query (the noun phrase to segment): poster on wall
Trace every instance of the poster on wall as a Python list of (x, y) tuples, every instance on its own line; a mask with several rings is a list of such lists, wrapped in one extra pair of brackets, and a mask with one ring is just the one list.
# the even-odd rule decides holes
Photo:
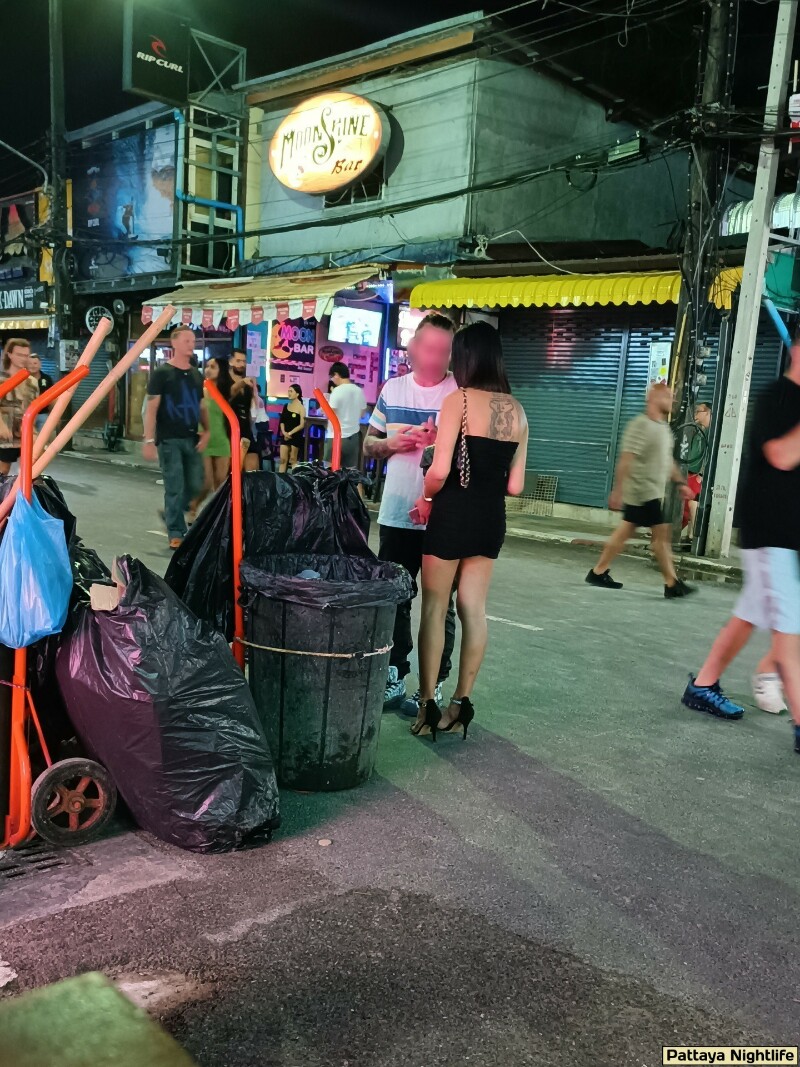
[(305, 373), (309, 374), (313, 372), (316, 351), (317, 329), (317, 319), (287, 319), (274, 322), (271, 329), (270, 342), (270, 354), (271, 364), (274, 370), (284, 372)]
[(649, 347), (649, 367), (647, 388), (654, 384), (668, 383), (672, 348), (671, 342), (665, 342), (652, 342)]
[(141, 130), (126, 137), (89, 146), (76, 152), (72, 167), (73, 191), (72, 221), (78, 277), (87, 280), (111, 280), (143, 274), (174, 274), (172, 247), (175, 205), (176, 147), (176, 125)]

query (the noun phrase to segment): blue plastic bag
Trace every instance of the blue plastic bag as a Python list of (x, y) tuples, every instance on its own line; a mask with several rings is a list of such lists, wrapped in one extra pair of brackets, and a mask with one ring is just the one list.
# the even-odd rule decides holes
[(63, 522), (49, 515), (35, 497), (31, 503), (20, 493), (15, 502), (0, 547), (0, 643), (11, 648), (26, 647), (47, 636), (60, 632), (66, 620), (73, 580)]

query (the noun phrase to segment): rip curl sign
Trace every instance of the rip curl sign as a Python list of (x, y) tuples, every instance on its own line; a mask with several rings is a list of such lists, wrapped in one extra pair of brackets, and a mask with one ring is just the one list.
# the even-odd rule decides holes
[(362, 178), (375, 168), (385, 154), (389, 140), (388, 118), (379, 106), (351, 93), (336, 91), (318, 95), (301, 103), (281, 123), (272, 138), (269, 151), (270, 166), (278, 181), (290, 189), (310, 194), (324, 194), (346, 187)]
[(188, 21), (136, 0), (126, 0), (125, 11), (123, 57), (123, 89), (153, 99), (181, 106), (186, 104), (188, 96), (190, 25)]

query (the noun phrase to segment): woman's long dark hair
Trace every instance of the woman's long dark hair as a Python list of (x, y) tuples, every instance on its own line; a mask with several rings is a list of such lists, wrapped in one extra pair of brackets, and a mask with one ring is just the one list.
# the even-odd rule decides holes
[(501, 341), (498, 331), (487, 322), (474, 322), (463, 327), (457, 331), (454, 338), (452, 360), (454, 376), (457, 384), (460, 388), (469, 388), (497, 393), (510, 394), (511, 390), (504, 364)]
[(216, 383), (219, 390), (225, 400), (230, 400), (233, 382), (232, 377), (227, 359), (213, 357), (217, 363), (219, 370), (218, 378)]

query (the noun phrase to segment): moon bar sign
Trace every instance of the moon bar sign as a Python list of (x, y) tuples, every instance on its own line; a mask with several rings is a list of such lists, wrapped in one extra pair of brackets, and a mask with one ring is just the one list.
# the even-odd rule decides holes
[(309, 194), (324, 194), (346, 187), (369, 173), (379, 162), (385, 153), (389, 138), (389, 122), (381, 108), (361, 97), (345, 92), (335, 91), (310, 98), (299, 105), (281, 122), (270, 143), (269, 158), (271, 168), (277, 179), (288, 188)]

